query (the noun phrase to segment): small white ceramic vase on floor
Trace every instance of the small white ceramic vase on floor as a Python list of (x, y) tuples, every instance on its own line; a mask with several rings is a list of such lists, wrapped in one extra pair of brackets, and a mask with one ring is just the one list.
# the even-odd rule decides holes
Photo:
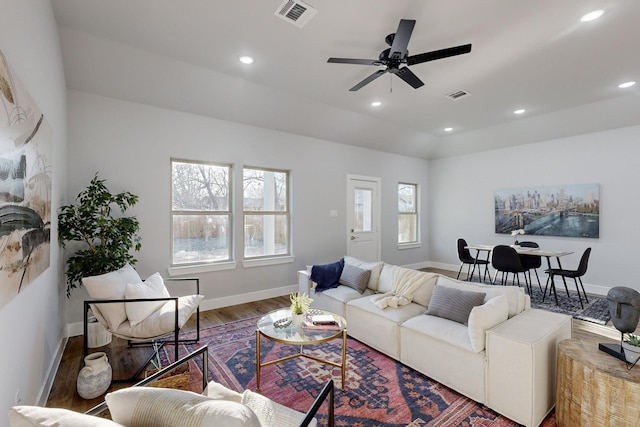
[(88, 355), (84, 358), (85, 365), (80, 371), (77, 380), (77, 390), (79, 395), (85, 399), (92, 399), (102, 395), (106, 392), (110, 385), (112, 380), (112, 370), (105, 352), (96, 352)]

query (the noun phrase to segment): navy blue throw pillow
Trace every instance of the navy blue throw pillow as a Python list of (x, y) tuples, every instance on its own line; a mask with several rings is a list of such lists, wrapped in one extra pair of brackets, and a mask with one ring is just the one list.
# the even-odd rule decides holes
[(334, 263), (322, 265), (313, 265), (310, 280), (317, 283), (316, 289), (315, 287), (316, 292), (321, 292), (325, 290), (337, 287), (341, 276), (344, 265), (344, 258)]

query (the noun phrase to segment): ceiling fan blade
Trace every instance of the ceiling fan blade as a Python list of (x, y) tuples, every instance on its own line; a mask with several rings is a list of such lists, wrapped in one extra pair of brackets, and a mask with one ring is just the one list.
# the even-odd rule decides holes
[(350, 91), (356, 91), (368, 84), (379, 77), (387, 72), (387, 70), (379, 70), (372, 74), (350, 89)]
[(369, 59), (363, 59), (343, 58), (329, 58), (327, 62), (332, 63), (350, 64), (367, 65), (383, 65), (379, 60)]
[(403, 67), (393, 73), (395, 74), (415, 89), (417, 89), (425, 84), (407, 67)]
[(445, 58), (462, 54), (470, 53), (472, 45), (470, 44), (463, 45), (452, 47), (434, 51), (428, 52), (407, 57), (407, 65), (412, 65), (421, 63)]
[(389, 54), (389, 59), (403, 59), (407, 54), (407, 50), (408, 44), (416, 22), (415, 20), (411, 20), (401, 19), (397, 30), (394, 37)]

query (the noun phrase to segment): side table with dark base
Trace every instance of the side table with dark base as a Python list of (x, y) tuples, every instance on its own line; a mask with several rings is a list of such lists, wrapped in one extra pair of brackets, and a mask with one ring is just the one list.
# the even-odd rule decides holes
[(599, 349), (593, 342), (574, 339), (561, 341), (558, 348), (558, 359), (556, 389), (556, 422), (559, 427), (591, 426), (595, 427), (610, 426), (640, 426), (640, 366), (628, 370), (626, 363)]

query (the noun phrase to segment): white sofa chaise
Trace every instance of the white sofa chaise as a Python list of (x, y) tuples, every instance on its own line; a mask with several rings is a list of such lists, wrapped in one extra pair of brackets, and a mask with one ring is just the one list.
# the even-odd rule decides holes
[[(347, 318), (349, 335), (387, 355), (511, 419), (527, 426), (538, 426), (554, 406), (556, 357), (557, 344), (562, 340), (571, 337), (571, 317), (564, 315), (530, 308), (530, 298), (521, 287), (477, 284), (459, 281), (439, 274), (422, 272), (382, 263), (367, 263), (345, 256), (345, 265), (372, 270), (365, 290), (361, 292), (351, 287), (343, 285), (317, 292), (308, 271), (298, 271), (300, 291), (309, 293), (314, 300), (312, 306), (329, 310)], [(380, 308), (382, 300), (398, 291), (398, 278), (409, 271), (412, 279), (421, 283), (411, 296), (411, 302), (397, 307)], [(480, 299), (480, 305), (472, 308), (466, 324), (447, 318), (446, 305), (451, 303), (453, 310), (465, 305), (467, 297)], [(438, 315), (424, 314), (428, 310)]]

